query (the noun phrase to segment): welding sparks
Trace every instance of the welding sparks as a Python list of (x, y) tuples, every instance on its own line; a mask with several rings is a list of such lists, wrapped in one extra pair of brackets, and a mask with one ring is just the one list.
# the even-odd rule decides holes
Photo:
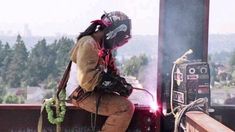
[(152, 113), (156, 113), (159, 109), (159, 107), (155, 101), (151, 101), (150, 104), (150, 112)]

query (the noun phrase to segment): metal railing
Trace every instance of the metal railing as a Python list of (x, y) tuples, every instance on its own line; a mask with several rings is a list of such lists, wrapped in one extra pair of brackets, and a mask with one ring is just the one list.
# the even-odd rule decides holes
[[(37, 132), (38, 118), (39, 120), (41, 104), (39, 104), (0, 104), (0, 132)], [(63, 132), (80, 132), (91, 131), (91, 113), (87, 112), (72, 105), (68, 104), (67, 104), (65, 117), (64, 121), (61, 126)], [(157, 127), (156, 122), (160, 122), (159, 121), (160, 118), (156, 118), (156, 117), (155, 113), (148, 112), (150, 111), (149, 107), (145, 107), (137, 105), (135, 110), (134, 115), (128, 129), (128, 132), (135, 131), (151, 131), (155, 132), (160, 127)], [(43, 126), (42, 130), (46, 132), (55, 132), (56, 130), (56, 125), (53, 125), (48, 122), (47, 115), (46, 111), (44, 109), (43, 114)], [(104, 122), (107, 117), (102, 116), (98, 116), (97, 119), (97, 128), (101, 128)]]

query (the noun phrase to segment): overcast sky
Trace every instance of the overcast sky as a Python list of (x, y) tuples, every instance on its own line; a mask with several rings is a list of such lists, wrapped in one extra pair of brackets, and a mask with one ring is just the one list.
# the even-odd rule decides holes
[[(159, 4), (159, 0), (0, 0), (1, 5), (0, 12), (0, 34), (14, 34), (19, 33), (23, 34), (26, 33), (30, 34), (29, 29), (30, 29), (32, 35), (48, 36), (48, 35), (52, 36), (58, 34), (76, 35), (83, 30), (89, 25), (91, 20), (98, 19), (104, 11), (108, 12), (110, 11), (119, 10), (127, 14), (132, 20), (132, 33), (145, 35), (146, 34), (157, 35), (158, 31)], [(235, 8), (233, 7), (235, 4), (235, 0), (211, 0), (210, 3), (210, 28), (209, 26), (210, 33), (235, 33)]]

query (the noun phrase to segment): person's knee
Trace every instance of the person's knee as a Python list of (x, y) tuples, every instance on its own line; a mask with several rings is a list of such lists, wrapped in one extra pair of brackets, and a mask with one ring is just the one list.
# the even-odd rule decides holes
[(128, 100), (126, 100), (125, 103), (125, 109), (126, 107), (125, 111), (130, 115), (133, 115), (135, 108), (134, 104), (130, 101)]

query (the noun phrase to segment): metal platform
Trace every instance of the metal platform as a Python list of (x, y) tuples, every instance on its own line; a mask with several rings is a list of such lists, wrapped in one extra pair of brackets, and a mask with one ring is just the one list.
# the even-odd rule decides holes
[[(8, 104), (1, 104), (0, 107), (0, 132), (36, 132), (37, 130), (37, 125), (40, 113), (40, 111), (41, 105), (39, 104), (30, 105), (22, 104), (21, 105), (15, 104), (12, 105)], [(62, 124), (62, 131), (65, 132), (87, 132), (91, 131), (91, 118), (90, 113), (83, 110), (75, 107), (71, 105), (68, 105), (66, 114), (64, 122)], [(135, 112), (130, 125), (128, 129), (128, 132), (138, 132), (157, 131), (157, 128), (156, 123), (158, 122), (155, 113), (151, 113), (149, 112), (150, 108), (149, 107), (141, 106), (136, 105), (136, 107)], [(47, 119), (47, 115), (45, 111), (43, 111), (43, 131), (48, 132), (55, 132), (56, 130), (56, 126), (49, 123)], [(98, 116), (97, 119), (97, 128), (101, 128), (104, 122), (107, 117), (102, 116)]]

